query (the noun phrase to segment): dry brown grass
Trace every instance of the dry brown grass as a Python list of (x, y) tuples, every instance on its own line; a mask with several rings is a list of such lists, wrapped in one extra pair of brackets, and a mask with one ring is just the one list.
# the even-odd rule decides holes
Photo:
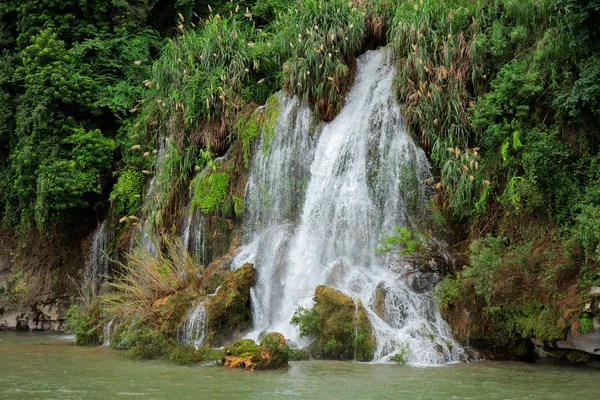
[(106, 284), (108, 290), (103, 296), (104, 307), (109, 316), (115, 317), (140, 314), (154, 320), (159, 317), (168, 318), (169, 311), (160, 306), (167, 305), (169, 297), (179, 292), (189, 289), (201, 292), (200, 279), (201, 268), (195, 264), (180, 240), (166, 237), (162, 237), (163, 252), (152, 253), (142, 247), (136, 248), (131, 254), (127, 263), (120, 263), (120, 271), (113, 281)]

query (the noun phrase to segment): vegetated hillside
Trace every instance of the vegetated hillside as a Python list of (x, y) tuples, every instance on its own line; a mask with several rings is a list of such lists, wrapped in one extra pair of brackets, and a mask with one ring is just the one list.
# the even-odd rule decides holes
[[(323, 121), (335, 117), (352, 82), (355, 58), (363, 50), (387, 44), (392, 62), (397, 66), (396, 89), (412, 134), (427, 151), (434, 168), (436, 194), (432, 205), (449, 229), (432, 233), (446, 236), (464, 266), (448, 273), (440, 289), (441, 304), (457, 337), (479, 346), (506, 350), (512, 355), (526, 354), (530, 337), (549, 342), (563, 338), (569, 328), (582, 334), (593, 329), (593, 309), (583, 312), (591, 287), (600, 283), (600, 168), (598, 127), (600, 115), (600, 2), (596, 0), (470, 0), (371, 1), (265, 0), (238, 2), (214, 1), (78, 2), (77, 1), (3, 1), (0, 14), (0, 218), (13, 266), (4, 286), (11, 305), (32, 300), (45, 272), (67, 270), (72, 276), (83, 263), (79, 242), (105, 218), (117, 232), (114, 248), (121, 249), (138, 224), (158, 235), (172, 233), (181, 222), (181, 210), (193, 188), (193, 205), (212, 217), (216, 232), (228, 231), (223, 221), (238, 221), (243, 211), (243, 192), (252, 142), (278, 111), (268, 97), (282, 88), (308, 101)], [(212, 161), (230, 148), (231, 154), (224, 164)], [(252, 114), (257, 104), (271, 104), (265, 111)], [(48, 254), (37, 250), (43, 247), (62, 250)], [(208, 165), (209, 175), (194, 175)], [(429, 227), (413, 227), (417, 233)]]

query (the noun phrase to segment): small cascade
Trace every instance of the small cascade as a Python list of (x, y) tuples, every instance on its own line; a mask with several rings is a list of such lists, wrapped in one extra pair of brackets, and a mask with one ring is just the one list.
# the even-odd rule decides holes
[[(207, 225), (207, 217), (198, 209), (193, 209), (192, 200), (194, 197), (193, 187), (190, 191), (190, 201), (185, 209), (183, 221), (184, 221), (180, 236), (183, 244), (190, 255), (199, 263), (206, 266), (209, 262), (207, 255), (207, 237), (206, 233)], [(223, 156), (215, 159), (197, 174), (196, 179), (201, 178), (212, 171), (215, 166), (226, 161), (229, 156), (229, 152)]]
[(326, 285), (344, 292), (366, 308), (377, 340), (375, 361), (384, 362), (401, 351), (408, 363), (432, 365), (458, 361), (462, 350), (452, 337), (436, 306), (432, 289), (421, 292), (412, 289), (407, 280), (394, 270), (392, 255), (379, 255), (375, 250), (384, 235), (393, 233), (395, 227), (411, 225), (426, 215), (426, 203), (432, 194), (423, 182), (432, 175), (426, 156), (407, 133), (393, 90), (394, 69), (386, 64), (384, 50), (368, 52), (358, 58), (355, 82), (339, 115), (329, 124), (316, 124), (311, 111), (294, 98), (280, 95), (280, 112), (272, 137), (263, 134), (252, 160), (246, 192), (243, 246), (234, 260), (235, 267), (252, 262), (259, 273), (251, 294), (255, 329), (247, 335), (255, 340), (264, 331), (276, 331), (300, 345), (309, 344), (289, 322), (298, 306), (312, 308), (315, 289), (318, 285)]
[(136, 234), (132, 239), (132, 247), (134, 242), (140, 245), (147, 250), (152, 253), (156, 250), (155, 246), (157, 240), (153, 221), (158, 217), (157, 215), (160, 211), (151, 206), (158, 201), (156, 196), (160, 196), (160, 175), (163, 171), (167, 154), (170, 144), (168, 138), (159, 139), (158, 148), (156, 151), (156, 159), (152, 177), (149, 182), (144, 201), (145, 214), (143, 224), (136, 229)]
[(204, 300), (190, 310), (183, 325), (179, 328), (179, 340), (184, 344), (193, 346), (197, 348), (202, 346), (206, 337), (207, 331), (207, 315)]
[(206, 254), (205, 221), (205, 216), (198, 210), (191, 211), (191, 203), (186, 209), (186, 213), (184, 217), (184, 222), (183, 231), (181, 236), (183, 245), (191, 256), (195, 258), (197, 262), (203, 265), (206, 265)]
[(115, 320), (111, 320), (104, 326), (103, 331), (103, 346), (110, 346), (110, 338), (113, 322)]
[(86, 261), (86, 265), (84, 281), (84, 287), (94, 293), (98, 293), (104, 278), (108, 276), (110, 272), (110, 261), (106, 254), (109, 245), (112, 239), (110, 229), (106, 230), (106, 221), (103, 221), (93, 234), (90, 247)]

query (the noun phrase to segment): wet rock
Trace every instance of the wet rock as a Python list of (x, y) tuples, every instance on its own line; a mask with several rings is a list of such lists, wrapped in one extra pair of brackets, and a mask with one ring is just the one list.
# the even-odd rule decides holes
[(314, 298), (315, 304), (313, 311), (318, 319), (318, 331), (311, 350), (314, 356), (322, 358), (348, 360), (369, 361), (373, 360), (376, 344), (372, 327), (366, 311), (360, 301), (356, 301), (338, 290), (321, 285), (316, 288)]
[(207, 301), (206, 308), (208, 316), (207, 322), (208, 328), (208, 334), (207, 343), (214, 347), (220, 346), (232, 338), (236, 334), (246, 330), (252, 326), (252, 316), (250, 298), (250, 289), (255, 283), (256, 271), (251, 264), (246, 264), (234, 271), (230, 271), (224, 282), (213, 296)]
[(278, 369), (287, 367), (289, 358), (291, 352), (282, 334), (274, 332), (265, 335), (262, 340), (260, 346), (250, 339), (235, 340), (232, 346), (229, 346), (224, 349), (224, 357), (222, 362), (224, 366), (232, 368), (243, 368), (250, 371), (272, 369)]

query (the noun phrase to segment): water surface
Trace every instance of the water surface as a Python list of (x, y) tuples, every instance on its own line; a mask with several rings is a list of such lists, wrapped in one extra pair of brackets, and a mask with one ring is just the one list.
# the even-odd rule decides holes
[(562, 367), (511, 362), (485, 362), (424, 368), (392, 365), (321, 361), (293, 362), (288, 370), (277, 371), (249, 372), (218, 367), (173, 365), (163, 361), (135, 361), (124, 358), (121, 352), (105, 347), (82, 348), (73, 346), (71, 338), (46, 334), (0, 333), (0, 399), (245, 399), (487, 399), (573, 399), (596, 398), (600, 387), (600, 370), (586, 368)]

